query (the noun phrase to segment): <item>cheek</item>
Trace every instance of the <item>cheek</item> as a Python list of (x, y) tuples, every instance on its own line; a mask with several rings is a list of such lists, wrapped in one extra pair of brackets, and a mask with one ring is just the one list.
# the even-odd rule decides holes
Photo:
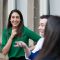
[(39, 28), (39, 30), (43, 30), (44, 29), (41, 25)]
[(17, 22), (20, 22), (22, 20), (18, 19), (17, 18)]
[(11, 24), (15, 23), (13, 22), (15, 21), (11, 20)]
[(39, 26), (38, 29), (41, 29), (41, 26)]
[(45, 25), (40, 27), (43, 29), (44, 30), (45, 29)]
[(20, 20), (18, 20), (17, 23), (20, 23)]
[(16, 23), (19, 24), (20, 24), (20, 20), (19, 22)]
[(11, 24), (13, 21), (14, 20), (10, 20)]

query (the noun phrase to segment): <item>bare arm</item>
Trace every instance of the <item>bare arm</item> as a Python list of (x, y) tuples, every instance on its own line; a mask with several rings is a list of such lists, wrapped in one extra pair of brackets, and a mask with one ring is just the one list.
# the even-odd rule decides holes
[(12, 42), (13, 39), (16, 34), (16, 30), (14, 29), (13, 28), (12, 33), (5, 46), (2, 50), (2, 53), (5, 55), (8, 53), (11, 46)]
[(24, 49), (25, 53), (27, 57), (29, 56), (31, 52), (29, 48), (28, 47), (27, 45)]

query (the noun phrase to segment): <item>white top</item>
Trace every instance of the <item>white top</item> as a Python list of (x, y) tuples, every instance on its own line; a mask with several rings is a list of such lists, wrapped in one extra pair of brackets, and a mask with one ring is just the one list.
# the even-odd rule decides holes
[(44, 41), (44, 38), (43, 37), (39, 39), (36, 45), (34, 50), (32, 52), (34, 53), (41, 49)]
[[(34, 53), (41, 49), (44, 41), (44, 38), (43, 37), (39, 39), (36, 45), (34, 50), (32, 52)], [(30, 60), (26, 54), (25, 52), (25, 58), (28, 60)], [(30, 52), (29, 51), (30, 54), (29, 55), (32, 53)]]

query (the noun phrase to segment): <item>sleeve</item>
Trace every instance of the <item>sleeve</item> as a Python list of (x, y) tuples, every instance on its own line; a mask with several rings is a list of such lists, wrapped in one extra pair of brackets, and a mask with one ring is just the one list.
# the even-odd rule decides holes
[(42, 37), (36, 33), (32, 31), (27, 28), (25, 28), (26, 33), (29, 38), (36, 42)]
[(34, 60), (34, 58), (38, 55), (39, 51), (38, 51), (34, 53), (32, 51), (29, 57), (29, 59)]
[(1, 45), (2, 49), (6, 44), (7, 42), (7, 36), (6, 31), (7, 33), (6, 29), (3, 29), (2, 36), (2, 47)]
[(40, 50), (36, 51), (37, 52), (30, 51), (30, 54), (28, 56), (25, 52), (25, 58), (28, 60), (34, 60), (34, 59), (38, 54)]
[(34, 50), (32, 52), (34, 53), (40, 50), (42, 47), (44, 40), (44, 38), (43, 38), (39, 39), (39, 40), (36, 45)]

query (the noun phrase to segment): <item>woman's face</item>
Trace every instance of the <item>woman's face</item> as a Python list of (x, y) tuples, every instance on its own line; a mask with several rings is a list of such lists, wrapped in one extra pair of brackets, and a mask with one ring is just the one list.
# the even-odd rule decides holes
[(20, 23), (21, 19), (20, 21), (20, 17), (18, 13), (17, 12), (13, 12), (11, 16), (11, 20), (10, 20), (13, 27), (17, 27)]
[(47, 19), (45, 17), (44, 19), (40, 19), (39, 25), (38, 30), (39, 28), (39, 34), (42, 36), (44, 36), (44, 32), (47, 21)]

